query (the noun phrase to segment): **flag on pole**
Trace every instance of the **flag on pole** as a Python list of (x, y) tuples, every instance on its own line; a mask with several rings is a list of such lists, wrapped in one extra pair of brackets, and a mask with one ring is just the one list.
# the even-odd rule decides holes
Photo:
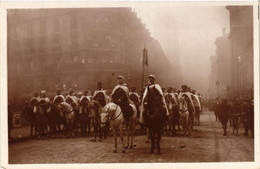
[(145, 47), (143, 50), (143, 57), (142, 62), (143, 60), (143, 65), (149, 66), (148, 65), (148, 51)]

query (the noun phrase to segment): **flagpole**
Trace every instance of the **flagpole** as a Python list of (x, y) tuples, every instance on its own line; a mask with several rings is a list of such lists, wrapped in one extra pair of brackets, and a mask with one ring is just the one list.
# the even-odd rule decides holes
[[(142, 61), (142, 86), (141, 90), (143, 90), (144, 80), (144, 61)], [(143, 59), (144, 59), (144, 58), (143, 57)]]

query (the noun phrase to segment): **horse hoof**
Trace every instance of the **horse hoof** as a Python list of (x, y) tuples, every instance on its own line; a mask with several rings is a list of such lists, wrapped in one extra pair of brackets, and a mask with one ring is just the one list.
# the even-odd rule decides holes
[(113, 150), (113, 153), (116, 153), (117, 151), (118, 150)]
[(152, 150), (150, 150), (149, 154), (153, 154), (155, 152)]
[(161, 155), (161, 151), (157, 151), (157, 155)]
[(122, 153), (125, 153), (127, 151), (123, 150), (122, 149)]

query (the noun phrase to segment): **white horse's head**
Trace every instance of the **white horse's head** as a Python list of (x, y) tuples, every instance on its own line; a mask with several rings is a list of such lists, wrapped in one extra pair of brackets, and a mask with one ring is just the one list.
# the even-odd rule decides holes
[(107, 112), (103, 112), (100, 114), (101, 126), (102, 128), (106, 126), (109, 122), (109, 114)]
[(116, 104), (111, 102), (104, 106), (103, 110), (102, 108), (101, 119), (101, 123), (103, 123), (103, 125), (104, 125), (110, 121), (110, 119), (113, 119), (115, 114), (118, 114), (118, 112), (121, 112), (121, 108)]

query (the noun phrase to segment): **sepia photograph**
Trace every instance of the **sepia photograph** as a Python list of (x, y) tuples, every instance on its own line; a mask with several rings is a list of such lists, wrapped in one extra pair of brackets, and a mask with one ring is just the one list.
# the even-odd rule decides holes
[(75, 164), (99, 164), (108, 165), (129, 163), (146, 165), (153, 164), (166, 164), (170, 165), (200, 163), (233, 164), (242, 163), (240, 167), (247, 163), (251, 164), (250, 169), (259, 167), (259, 39), (258, 34), (259, 28), (258, 1), (234, 3), (226, 2), (207, 3), (203, 2), (127, 2), (104, 2), (76, 4), (72, 5), (49, 3), (30, 6), (27, 2), (14, 5), (6, 4), (1, 10), (5, 25), (0, 26), (6, 33), (5, 41), (1, 35), (1, 55), (1, 96), (1, 113), (1, 150), (2, 168), (18, 168), (22, 165)]

